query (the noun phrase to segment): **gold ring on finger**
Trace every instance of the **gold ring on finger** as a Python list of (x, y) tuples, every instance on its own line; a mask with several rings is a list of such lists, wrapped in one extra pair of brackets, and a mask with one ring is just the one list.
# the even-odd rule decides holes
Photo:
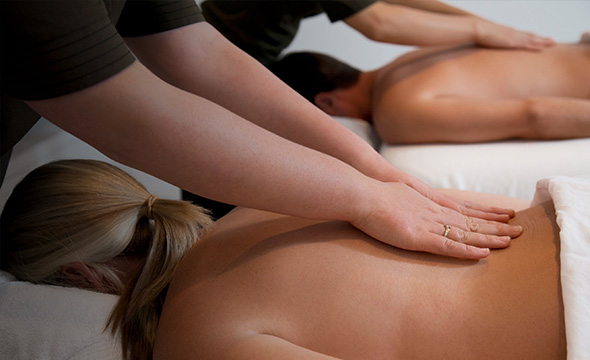
[(443, 237), (448, 237), (449, 231), (450, 233), (451, 226), (450, 226), (446, 224), (444, 224), (445, 230), (443, 234)]

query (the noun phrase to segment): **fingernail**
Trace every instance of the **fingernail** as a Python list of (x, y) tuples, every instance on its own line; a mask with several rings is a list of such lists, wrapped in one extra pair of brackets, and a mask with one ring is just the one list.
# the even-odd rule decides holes
[(490, 251), (490, 249), (488, 248), (480, 248), (479, 250), (478, 248), (478, 253), (479, 251), (480, 255), (484, 257), (489, 255)]

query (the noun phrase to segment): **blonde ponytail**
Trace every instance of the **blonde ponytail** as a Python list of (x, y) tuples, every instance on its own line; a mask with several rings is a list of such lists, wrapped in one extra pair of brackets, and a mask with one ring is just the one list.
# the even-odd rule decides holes
[[(150, 359), (157, 325), (168, 287), (177, 264), (211, 222), (210, 218), (203, 209), (182, 201), (160, 199), (151, 194), (135, 179), (120, 169), (103, 162), (91, 160), (62, 160), (35, 169), (16, 186), (6, 203), (1, 217), (0, 266), (20, 279), (40, 283), (72, 286), (62, 275), (62, 266), (74, 262), (81, 262), (103, 275), (112, 286), (112, 291), (121, 295), (108, 323), (113, 333), (121, 334), (124, 359)], [(139, 254), (146, 259), (125, 285), (121, 282), (121, 274), (105, 264), (119, 255)]]
[(131, 283), (135, 285), (125, 287), (109, 321), (113, 334), (119, 329), (121, 337), (125, 359), (151, 359), (157, 326), (164, 302), (167, 289), (177, 266), (183, 256), (197, 240), (201, 227), (208, 226), (211, 221), (208, 215), (200, 208), (185, 202), (165, 200), (152, 197), (147, 199), (143, 206), (145, 210), (145, 219), (150, 219), (152, 232), (150, 244), (145, 262)]

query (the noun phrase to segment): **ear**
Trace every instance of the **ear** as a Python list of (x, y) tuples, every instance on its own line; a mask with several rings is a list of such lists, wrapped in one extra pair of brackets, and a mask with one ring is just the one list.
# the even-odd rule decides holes
[(334, 115), (335, 110), (335, 106), (336, 100), (334, 96), (331, 92), (321, 92), (316, 94), (314, 98), (314, 104), (329, 115)]
[(79, 288), (91, 290), (104, 293), (112, 293), (112, 287), (109, 281), (98, 271), (89, 267), (86, 264), (79, 262), (62, 265), (61, 270), (62, 274), (68, 284)]

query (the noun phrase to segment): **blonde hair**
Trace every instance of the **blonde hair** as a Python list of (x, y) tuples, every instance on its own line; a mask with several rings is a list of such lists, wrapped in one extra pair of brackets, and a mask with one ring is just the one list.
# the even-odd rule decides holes
[[(183, 256), (197, 240), (204, 228), (211, 224), (211, 219), (203, 209), (183, 201), (158, 199), (149, 193), (144, 186), (127, 173), (110, 164), (93, 160), (62, 160), (39, 167), (27, 175), (14, 189), (4, 208), (1, 218), (1, 267), (18, 278), (29, 282), (71, 286), (62, 275), (61, 267), (67, 263), (80, 262), (103, 275), (112, 286), (112, 292), (121, 294), (108, 322), (113, 334), (120, 333), (124, 359), (151, 359), (157, 325), (169, 283), (176, 267)], [(119, 273), (104, 263), (129, 252), (144, 255), (145, 260), (127, 284), (123, 284)]]

